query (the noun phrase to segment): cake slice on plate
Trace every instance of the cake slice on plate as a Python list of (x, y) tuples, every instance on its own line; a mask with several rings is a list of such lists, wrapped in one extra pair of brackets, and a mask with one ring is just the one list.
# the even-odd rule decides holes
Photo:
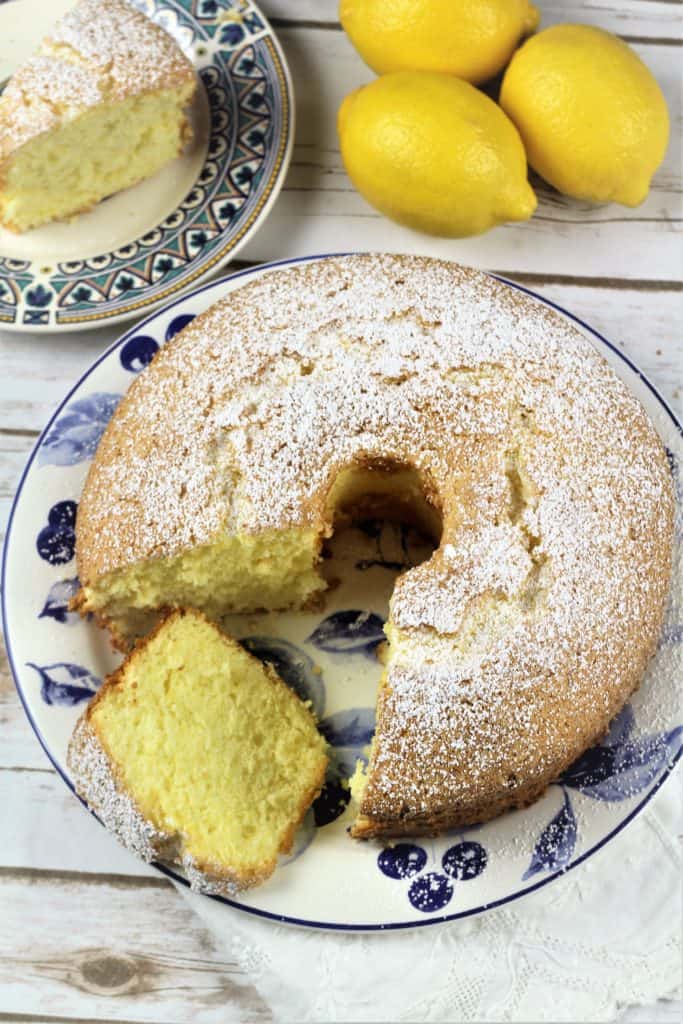
[(147, 178), (180, 153), (191, 132), (185, 113), (197, 85), (193, 67), (171, 36), (124, 0), (82, 0), (57, 24), (35, 54), (15, 72), (0, 97), (0, 223), (18, 234), (45, 223), (86, 211), (102, 199)]
[(323, 784), (327, 764), (326, 745), (307, 706), (275, 674), (196, 611), (175, 611), (146, 639), (139, 643), (116, 673), (108, 678), (77, 724), (69, 747), (68, 763), (77, 792), (127, 847), (148, 861), (160, 858), (182, 864), (195, 890), (228, 895), (265, 880), (275, 869), (278, 854), (290, 851), (295, 832)]

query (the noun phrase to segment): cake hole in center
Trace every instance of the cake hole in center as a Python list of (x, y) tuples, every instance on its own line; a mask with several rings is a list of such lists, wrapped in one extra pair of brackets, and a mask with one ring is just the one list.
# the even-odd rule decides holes
[(428, 560), (439, 545), (442, 532), (442, 518), (434, 497), (416, 469), (410, 467), (380, 462), (345, 470), (337, 478), (327, 498), (334, 532), (323, 548), (323, 574), (329, 586), (334, 587), (338, 582), (337, 575), (341, 563), (363, 572), (378, 569), (384, 573), (387, 604), (390, 597), (396, 576)]

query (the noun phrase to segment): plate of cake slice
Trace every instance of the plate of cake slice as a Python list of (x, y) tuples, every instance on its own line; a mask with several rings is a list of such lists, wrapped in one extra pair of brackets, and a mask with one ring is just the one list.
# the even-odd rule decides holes
[(49, 5), (29, 0), (11, 0), (0, 9), (0, 325), (11, 330), (71, 331), (132, 317), (161, 304), (226, 263), (258, 228), (283, 184), (293, 141), (293, 90), (284, 55), (265, 17), (252, 2), (209, 3), (204, 0), (57, 0)]
[(638, 814), (670, 774), (683, 746), (679, 693), (681, 654), (681, 426), (651, 384), (614, 346), (583, 322), (519, 285), (452, 263), (416, 257), (365, 254), (292, 260), (248, 270), (199, 287), (129, 330), (96, 361), (58, 407), (31, 455), (11, 513), (3, 564), (3, 612), (9, 658), (21, 699), (40, 742), (65, 782), (120, 843), (190, 887), (251, 914), (312, 927), (359, 930), (418, 927), (484, 912), (552, 882), (598, 852)]

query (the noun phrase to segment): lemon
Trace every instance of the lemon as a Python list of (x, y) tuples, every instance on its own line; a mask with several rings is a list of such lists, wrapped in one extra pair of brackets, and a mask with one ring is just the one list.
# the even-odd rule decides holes
[(369, 203), (394, 220), (418, 230), (436, 235), (462, 237), (480, 233), (503, 221), (529, 219), (536, 206), (536, 196), (527, 181), (525, 151), (515, 127), (496, 104), (470, 84), (449, 75), (425, 71), (410, 71), (384, 75), (347, 96), (339, 109), (338, 126), (342, 157), (352, 182)]
[(646, 198), (652, 176), (664, 157), (668, 141), (669, 121), (666, 102), (653, 75), (627, 43), (602, 30), (584, 25), (560, 25), (546, 29), (526, 42), (514, 56), (503, 81), (499, 102), (517, 126), (525, 145), (530, 165), (545, 179), (566, 195), (598, 202), (614, 201), (634, 207)]
[(450, 73), (474, 83), (482, 82), (494, 76), (505, 66), (521, 38), (537, 27), (540, 13), (526, 0), (340, 0), (340, 21), (363, 60), (379, 74), (401, 70), (432, 70)]

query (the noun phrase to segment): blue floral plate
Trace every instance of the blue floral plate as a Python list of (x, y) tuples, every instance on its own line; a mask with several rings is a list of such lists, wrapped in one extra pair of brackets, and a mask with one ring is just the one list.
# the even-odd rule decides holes
[[(617, 718), (602, 744), (586, 752), (534, 805), (484, 825), (433, 838), (389, 844), (353, 842), (346, 833), (354, 814), (343, 782), (373, 735), (373, 705), (381, 668), (375, 656), (395, 575), (424, 557), (423, 540), (412, 531), (369, 520), (333, 538), (330, 574), (341, 581), (322, 612), (234, 617), (226, 624), (254, 654), (273, 663), (287, 683), (312, 703), (333, 751), (326, 786), (305, 819), (293, 850), (266, 884), (227, 904), (264, 917), (322, 928), (358, 930), (416, 927), (483, 912), (551, 882), (595, 853), (640, 811), (664, 781), (681, 752), (683, 737), (680, 709), (681, 594), (672, 595), (661, 643), (642, 687)], [(21, 699), (40, 742), (67, 785), (71, 785), (64, 761), (68, 740), (78, 715), (116, 661), (101, 630), (67, 610), (78, 584), (74, 559), (74, 528), (82, 485), (99, 438), (120, 397), (158, 349), (207, 306), (258, 275), (277, 272), (281, 264), (273, 264), (206, 284), (138, 324), (104, 353), (64, 399), (36, 445), (20, 483), (10, 519), (3, 566), (4, 622), (11, 665)], [(611, 344), (586, 325), (565, 313), (607, 358), (645, 406), (666, 445), (678, 489), (677, 558), (681, 553), (680, 461), (683, 447), (680, 425), (647, 379)], [(159, 870), (180, 877), (162, 864)]]
[[(132, 0), (136, 7), (169, 32), (194, 63), (200, 84), (191, 114), (195, 138), (184, 154), (151, 178), (100, 203), (95, 209), (68, 222), (47, 225), (18, 236), (0, 228), (0, 327), (28, 331), (71, 331), (126, 319), (157, 306), (207, 276), (235, 255), (266, 217), (283, 183), (293, 141), (293, 91), (287, 66), (279, 44), (263, 15), (251, 0)], [(25, 59), (56, 18), (72, 4), (73, 0), (51, 0), (49, 18), (45, 20), (45, 1), (25, 0), (0, 5), (0, 37), (11, 39), (14, 65)], [(0, 56), (0, 81), (9, 70), (6, 53)]]

